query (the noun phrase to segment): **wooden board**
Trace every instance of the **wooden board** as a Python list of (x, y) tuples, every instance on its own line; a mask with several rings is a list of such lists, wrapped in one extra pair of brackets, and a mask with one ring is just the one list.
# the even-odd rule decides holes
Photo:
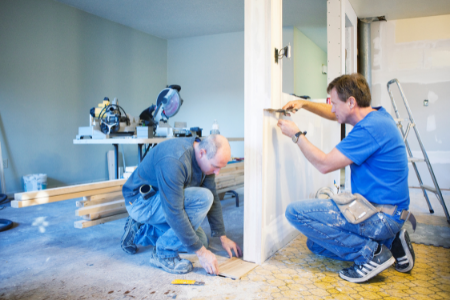
[[(107, 203), (112, 202), (119, 200), (123, 200), (124, 198), (121, 191), (120, 191), (116, 193), (110, 193), (110, 194), (115, 196), (113, 196), (106, 198), (102, 198), (93, 200), (89, 200), (77, 201), (76, 204), (77, 207), (84, 207), (98, 205), (103, 203)], [(86, 197), (92, 199), (93, 199), (97, 195), (90, 197)]]
[(110, 199), (117, 200), (120, 198), (116, 199), (114, 199), (120, 196), (122, 198), (123, 198), (122, 191), (120, 191), (116, 192), (103, 194), (94, 195), (90, 196), (87, 200), (92, 201), (103, 199)]
[(123, 186), (115, 186), (111, 187), (92, 190), (76, 192), (77, 193), (62, 194), (62, 195), (47, 197), (28, 200), (15, 200), (11, 201), (11, 207), (15, 208), (19, 208), (37, 205), (46, 204), (54, 202), (62, 201), (97, 194), (113, 192), (121, 190)]
[(81, 216), (83, 215), (100, 213), (106, 211), (114, 209), (124, 208), (125, 206), (125, 201), (122, 199), (123, 200), (119, 200), (111, 202), (99, 204), (98, 205), (88, 206), (81, 208), (75, 211), (75, 215), (77, 216)]
[(90, 227), (102, 224), (120, 219), (129, 217), (128, 216), (128, 213), (121, 213), (123, 214), (119, 214), (104, 218), (92, 221), (85, 220), (75, 221), (74, 223), (74, 227), (77, 228), (81, 229)]
[(244, 183), (244, 176), (240, 176), (236, 177), (232, 180), (221, 183), (216, 183), (216, 189), (220, 189), (225, 188), (229, 186), (233, 186)]
[(87, 220), (94, 220), (111, 216), (124, 213), (127, 213), (127, 211), (126, 207), (120, 207), (120, 208), (108, 210), (96, 213), (89, 214)]
[(251, 271), (256, 267), (257, 267), (257, 264), (249, 262), (247, 262), (241, 259), (234, 257), (231, 258), (225, 262), (219, 265), (219, 276), (221, 276), (234, 279), (239, 279), (244, 276)]
[(241, 184), (239, 185), (227, 187), (219, 190), (216, 190), (217, 194), (223, 193), (231, 190), (234, 190), (244, 187), (244, 184)]
[[(48, 198), (54, 196), (62, 195), (66, 194), (77, 193), (85, 191), (103, 189), (111, 187), (122, 186), (126, 181), (124, 178), (119, 180), (115, 180), (86, 184), (76, 185), (64, 187), (43, 190), (28, 192), (20, 193), (16, 193), (14, 197), (15, 200), (29, 200), (41, 198)], [(99, 192), (96, 194), (104, 193), (108, 193), (108, 190), (103, 192)], [(80, 195), (82, 196), (72, 197), (73, 198), (82, 197), (86, 195)], [(88, 195), (96, 195), (92, 193)], [(110, 192), (117, 191), (117, 189), (112, 191)]]

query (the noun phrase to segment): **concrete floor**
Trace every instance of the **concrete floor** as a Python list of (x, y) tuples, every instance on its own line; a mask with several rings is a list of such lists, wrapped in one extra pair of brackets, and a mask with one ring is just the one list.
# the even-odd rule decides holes
[[(401, 274), (391, 268), (365, 284), (352, 284), (340, 279), (336, 273), (349, 263), (333, 261), (312, 254), (306, 247), (306, 238), (300, 235), (263, 264), (255, 269), (240, 281), (207, 275), (200, 265), (195, 255), (187, 254), (181, 255), (193, 261), (195, 269), (192, 273), (183, 276), (169, 274), (148, 265), (149, 247), (141, 247), (136, 255), (127, 255), (121, 249), (119, 243), (123, 231), (124, 219), (85, 229), (74, 229), (73, 222), (79, 218), (74, 216), (75, 199), (51, 204), (19, 209), (7, 207), (0, 211), (0, 218), (9, 219), (17, 223), (13, 229), (0, 233), (0, 299), (212, 299), (379, 299), (398, 299), (406, 297), (413, 299), (450, 299), (450, 250), (431, 246), (416, 245), (417, 265), (410, 274)], [(235, 208), (234, 199), (222, 200), (228, 236), (242, 245), (243, 210), (244, 200), (240, 189), (241, 207)], [(428, 209), (420, 191), (411, 190), (412, 207), (415, 212), (426, 216)], [(199, 287), (173, 286), (169, 283), (175, 278), (205, 281), (205, 286)], [(217, 238), (212, 238), (211, 248), (218, 256), (219, 262), (228, 259)], [(442, 207), (436, 202), (434, 208), (437, 215), (443, 215)], [(426, 217), (441, 224), (443, 218)], [(444, 192), (446, 201), (449, 207), (450, 193)], [(209, 225), (202, 225), (209, 236)]]

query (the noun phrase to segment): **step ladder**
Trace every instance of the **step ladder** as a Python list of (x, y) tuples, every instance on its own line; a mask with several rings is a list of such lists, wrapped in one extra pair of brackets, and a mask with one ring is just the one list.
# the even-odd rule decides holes
[[(391, 79), (387, 84), (388, 91), (397, 119), (395, 119), (400, 130), (409, 156), (408, 161), (412, 164), (427, 203), (431, 214), (435, 213), (428, 198), (427, 191), (434, 193), (440, 202), (442, 206), (448, 222), (450, 225), (450, 217), (443, 197), (425, 149), (423, 145), (411, 111), (405, 96), (398, 80), (396, 79)], [(401, 119), (390, 87), (395, 82), (397, 85), (410, 119)], [(407, 138), (412, 127), (414, 131), (424, 157), (425, 158), (417, 158), (413, 157)], [(423, 184), (420, 174), (416, 165), (419, 162), (424, 162), (426, 163), (431, 177), (434, 184), (434, 187)], [(408, 122), (408, 124), (405, 131), (402, 125), (402, 121)]]

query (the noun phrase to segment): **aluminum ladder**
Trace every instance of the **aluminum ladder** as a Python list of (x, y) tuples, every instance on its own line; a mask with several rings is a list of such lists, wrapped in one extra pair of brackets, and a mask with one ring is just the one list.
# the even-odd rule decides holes
[[(396, 79), (392, 79), (387, 84), (387, 88), (397, 119), (395, 119), (400, 130), (409, 156), (408, 161), (412, 164), (427, 203), (431, 214), (435, 213), (428, 198), (427, 191), (433, 192), (441, 203), (448, 222), (450, 225), (450, 217), (442, 193), (440, 189), (431, 165), (427, 154), (423, 145), (411, 111), (409, 105), (398, 80)], [(396, 83), (406, 108), (409, 118), (410, 119), (401, 119), (390, 87), (393, 83)], [(411, 151), (407, 138), (411, 128), (413, 128), (424, 158), (414, 158)], [(424, 162), (426, 163), (431, 177), (434, 184), (434, 189), (432, 186), (424, 185), (416, 165), (417, 162)], [(401, 121), (405, 121), (409, 122), (405, 132), (401, 122)]]

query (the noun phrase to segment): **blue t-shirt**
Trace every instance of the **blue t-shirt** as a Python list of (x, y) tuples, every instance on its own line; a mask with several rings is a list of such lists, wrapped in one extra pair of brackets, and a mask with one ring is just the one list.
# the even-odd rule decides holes
[(389, 204), (398, 206), (398, 211), (409, 208), (408, 169), (408, 163), (405, 146), (400, 132), (390, 114), (382, 107), (374, 107), (375, 111), (371, 112), (359, 122), (354, 127), (347, 137), (338, 144), (336, 148), (353, 162), (350, 166), (351, 170), (351, 177), (352, 193), (359, 193), (372, 203), (379, 204)]

